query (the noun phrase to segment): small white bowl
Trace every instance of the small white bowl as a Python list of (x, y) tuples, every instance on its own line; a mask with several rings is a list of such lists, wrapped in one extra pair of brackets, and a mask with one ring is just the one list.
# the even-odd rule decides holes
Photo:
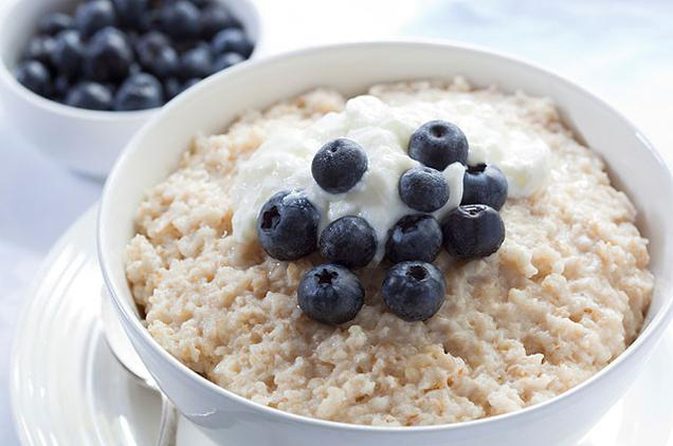
[[(573, 444), (617, 401), (644, 366), (672, 316), (671, 283), (673, 276), (673, 221), (667, 212), (673, 200), (673, 178), (661, 159), (645, 139), (624, 117), (599, 99), (574, 84), (550, 72), (509, 57), (479, 49), (436, 43), (389, 42), (351, 44), (308, 49), (240, 66), (210, 78), (170, 104), (139, 132), (127, 147), (108, 179), (101, 202), (98, 231), (99, 258), (105, 280), (130, 339), (159, 385), (184, 415), (197, 424), (215, 441), (229, 444), (315, 446), (359, 445), (416, 446), (444, 446)], [(477, 85), (495, 84), (508, 91), (522, 89), (532, 95), (549, 96), (556, 101), (566, 121), (586, 143), (606, 159), (614, 182), (631, 197), (639, 209), (639, 228), (650, 239), (651, 269), (657, 279), (653, 299), (642, 333), (619, 358), (582, 384), (549, 401), (516, 412), (458, 424), (420, 427), (379, 427), (350, 425), (298, 416), (260, 405), (219, 387), (185, 367), (156, 343), (138, 318), (124, 272), (123, 248), (134, 233), (133, 217), (145, 191), (172, 171), (194, 135), (217, 132), (244, 110), (261, 107), (318, 86), (334, 87), (348, 95), (361, 93), (372, 84), (388, 81), (451, 77), (460, 73)]]
[[(31, 144), (73, 171), (96, 178), (105, 178), (118, 155), (134, 133), (151, 117), (157, 113), (158, 109), (127, 112), (95, 111), (70, 107), (42, 97), (22, 86), (14, 77), (12, 73), (30, 37), (34, 34), (39, 18), (47, 12), (58, 11), (73, 12), (75, 6), (84, 0), (8, 0), (0, 12), (0, 94), (12, 127)], [(262, 34), (259, 14), (251, 0), (220, 0), (231, 9), (256, 44), (252, 57), (257, 55)]]

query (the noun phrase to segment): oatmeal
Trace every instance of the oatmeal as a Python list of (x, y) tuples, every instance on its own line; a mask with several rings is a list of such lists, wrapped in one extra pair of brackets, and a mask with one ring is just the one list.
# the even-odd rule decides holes
[[(260, 112), (249, 112), (220, 135), (197, 138), (172, 175), (148, 192), (137, 213), (137, 234), (127, 246), (127, 276), (137, 303), (145, 311), (147, 328), (160, 345), (189, 367), (228, 390), (259, 403), (301, 415), (358, 424), (411, 426), (459, 422), (509, 412), (552, 398), (590, 377), (618, 356), (638, 336), (655, 281), (648, 269), (647, 243), (634, 224), (636, 212), (628, 197), (612, 187), (600, 158), (573, 138), (549, 99), (502, 93), (495, 89), (473, 89), (462, 79), (447, 83), (419, 82), (372, 86), (368, 95), (348, 100), (331, 90), (316, 90)], [(365, 303), (352, 321), (338, 326), (325, 325), (308, 318), (297, 306), (297, 287), (305, 272), (322, 261), (317, 253), (293, 262), (276, 261), (264, 252), (255, 237), (255, 221), (261, 205), (281, 187), (309, 188), (305, 161), (327, 140), (346, 135), (378, 152), (389, 150), (390, 165), (371, 167), (352, 200), (311, 190), (307, 193), (322, 211), (321, 227), (346, 214), (366, 215), (381, 242), (388, 227), (406, 212), (389, 188), (396, 188), (399, 174), (414, 162), (395, 156), (418, 124), (435, 117), (459, 123), (470, 143), (470, 163), (493, 162), (503, 170), (511, 191), (501, 213), (507, 236), (496, 254), (470, 262), (456, 261), (443, 249), (434, 264), (445, 274), (446, 298), (436, 314), (425, 322), (407, 322), (393, 315), (382, 302), (381, 285), (386, 272), (380, 256), (358, 274), (365, 290)], [(463, 168), (451, 165), (444, 174), (452, 192), (445, 209), (438, 210), (438, 217), (460, 202)], [(383, 191), (370, 201), (367, 189)], [(379, 173), (382, 185), (367, 182)]]

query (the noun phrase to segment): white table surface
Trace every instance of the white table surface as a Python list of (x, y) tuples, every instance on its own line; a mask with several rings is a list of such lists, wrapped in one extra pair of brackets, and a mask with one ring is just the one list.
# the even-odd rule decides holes
[[(673, 0), (632, 1), (628, 0), (566, 0), (562, 2), (542, 2), (535, 0), (416, 0), (347, 0), (335, 2), (303, 0), (257, 0), (267, 25), (267, 53), (330, 42), (408, 36), (444, 38), (492, 47), (532, 60), (584, 85), (616, 106), (637, 124), (650, 138), (669, 164), (673, 164), (673, 89)], [(34, 148), (27, 145), (7, 126), (5, 116), (13, 111), (0, 107), (0, 307), (0, 446), (17, 444), (11, 421), (7, 384), (11, 336), (26, 290), (48, 249), (63, 231), (85, 210), (97, 200), (102, 185), (68, 173)]]

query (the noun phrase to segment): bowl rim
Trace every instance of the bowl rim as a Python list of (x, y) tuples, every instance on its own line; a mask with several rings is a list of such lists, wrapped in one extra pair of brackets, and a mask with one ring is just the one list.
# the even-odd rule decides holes
[[(170, 100), (161, 106), (148, 109), (127, 111), (99, 110), (91, 110), (67, 105), (41, 96), (19, 83), (13, 74), (9, 64), (4, 57), (0, 57), (0, 82), (4, 83), (11, 92), (23, 98), (33, 106), (64, 117), (84, 120), (105, 122), (116, 121), (128, 121), (145, 120), (160, 110), (164, 106), (176, 98)], [(246, 4), (251, 13), (251, 20), (257, 28), (257, 35), (252, 52), (248, 58), (237, 65), (249, 62), (252, 59), (259, 56), (259, 49), (263, 41), (264, 31), (264, 25), (257, 2), (253, 0), (235, 0), (238, 2)], [(5, 4), (0, 6), (0, 27), (11, 17), (15, 9), (23, 5), (24, 0), (8, 0)], [(214, 73), (201, 81), (220, 73)]]
[[(463, 51), (516, 64), (529, 71), (534, 71), (578, 92), (604, 109), (635, 133), (645, 149), (649, 151), (657, 165), (665, 172), (669, 186), (673, 191), (673, 175), (657, 150), (635, 125), (611, 105), (582, 86), (548, 69), (508, 53), (466, 43), (440, 39), (390, 39), (328, 44), (293, 50), (237, 66), (205, 79), (186, 94), (171, 102), (141, 128), (129, 142), (115, 164), (103, 189), (97, 219), (97, 248), (99, 262), (105, 285), (127, 328), (131, 328), (162, 360), (188, 378), (193, 384), (242, 404), (249, 409), (271, 417), (278, 417), (285, 421), (344, 431), (378, 433), (412, 434), (473, 429), (518, 420), (523, 417), (548, 411), (562, 401), (593, 386), (606, 376), (614, 374), (621, 364), (642, 349), (643, 344), (651, 342), (655, 334), (662, 332), (673, 317), (673, 299), (667, 299), (659, 310), (628, 347), (610, 363), (579, 384), (552, 398), (511, 412), (455, 423), (415, 426), (386, 426), (353, 424), (316, 418), (292, 413), (258, 403), (229, 391), (191, 370), (159, 345), (144, 327), (138, 317), (128, 311), (109, 272), (109, 261), (103, 248), (106, 244), (107, 218), (113, 216), (113, 210), (107, 210), (108, 196), (112, 194), (117, 183), (123, 179), (121, 172), (131, 152), (135, 152), (140, 147), (137, 143), (161, 120), (163, 115), (189, 101), (192, 95), (216, 82), (224, 82), (227, 76), (246, 70), (254, 70), (257, 66), (272, 65), (281, 61), (290, 62), (295, 59), (331, 51), (346, 51), (352, 48), (387, 48), (391, 50), (402, 51), (416, 48)], [(661, 282), (656, 281), (655, 287), (661, 286)]]

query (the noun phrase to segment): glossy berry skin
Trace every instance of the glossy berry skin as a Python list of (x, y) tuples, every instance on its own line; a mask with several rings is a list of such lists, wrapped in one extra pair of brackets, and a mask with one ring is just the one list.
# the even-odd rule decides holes
[(408, 150), (409, 156), (427, 166), (442, 172), (449, 165), (455, 162), (466, 164), (467, 160), (469, 146), (466, 138), (462, 131), (454, 124), (444, 121), (436, 120), (425, 123), (414, 132), (411, 136)]
[(329, 224), (321, 233), (318, 245), (321, 255), (330, 262), (341, 264), (350, 268), (357, 268), (365, 266), (373, 259), (376, 253), (377, 245), (376, 233), (364, 218), (354, 216), (346, 216), (338, 219)]
[(235, 52), (246, 58), (250, 56), (253, 50), (253, 44), (247, 36), (244, 31), (238, 28), (227, 28), (217, 33), (213, 39), (211, 46), (213, 53), (217, 55), (229, 52)]
[(48, 36), (36, 36), (31, 38), (25, 51), (22, 56), (24, 60), (36, 60), (42, 63), (47, 67), (49, 67), (51, 54), (53, 53), (55, 45), (54, 39)]
[(74, 26), (73, 19), (67, 14), (55, 12), (57, 13), (50, 13), (42, 16), (38, 22), (38, 33), (43, 35), (54, 36), (62, 31), (73, 28)]
[(138, 37), (135, 45), (135, 49), (138, 54), (139, 52), (139, 58), (141, 53), (148, 50), (155, 51), (160, 48), (171, 45), (170, 39), (163, 33), (159, 31), (154, 30), (146, 33)]
[(445, 299), (445, 282), (442, 273), (433, 264), (419, 261), (400, 262), (391, 267), (386, 274), (382, 287), (383, 300), (389, 310), (403, 320), (410, 322), (427, 320), (439, 310)]
[(133, 52), (125, 35), (119, 29), (108, 27), (97, 32), (88, 43), (85, 52), (85, 71), (90, 79), (100, 82), (117, 82), (123, 79), (129, 74), (131, 66), (133, 62)]
[(113, 5), (110, 0), (92, 0), (81, 4), (77, 7), (74, 18), (75, 26), (85, 38), (91, 36), (101, 29), (110, 26), (115, 26), (117, 21), (116, 13)]
[(298, 303), (304, 314), (319, 322), (332, 325), (342, 324), (354, 319), (364, 304), (364, 289), (356, 275), (343, 266), (334, 264), (326, 264), (315, 267), (307, 272), (301, 280), (297, 290)]
[(143, 72), (143, 70), (141, 66), (137, 63), (136, 64), (135, 62), (131, 64), (129, 68), (129, 76), (130, 76)]
[(428, 262), (434, 261), (438, 254), (442, 246), (442, 233), (441, 228), (436, 219), (429, 215), (425, 214), (413, 214), (402, 217), (389, 231), (386, 246), (386, 258), (394, 263), (413, 260)]
[(161, 29), (170, 36), (176, 39), (186, 39), (198, 36), (200, 29), (200, 13), (197, 7), (189, 1), (183, 0), (179, 0), (171, 2), (166, 2), (160, 12), (160, 17)]
[(14, 74), (19, 83), (33, 92), (39, 95), (46, 97), (50, 95), (52, 90), (51, 79), (49, 71), (41, 62), (32, 60), (22, 63), (14, 70)]
[(142, 26), (144, 16), (148, 8), (148, 0), (112, 0), (113, 5), (116, 12), (119, 24), (124, 27), (137, 29)]
[(245, 59), (240, 54), (231, 52), (223, 54), (217, 57), (213, 65), (213, 72), (218, 72), (237, 64), (243, 62)]
[(187, 51), (181, 55), (179, 64), (178, 73), (182, 79), (203, 78), (208, 76), (213, 73), (213, 63), (212, 56), (208, 47), (206, 46), (199, 46)]
[(82, 82), (70, 90), (65, 100), (65, 104), (70, 106), (93, 110), (110, 110), (112, 106), (113, 95), (108, 88), (98, 83), (92, 82)]
[(202, 80), (201, 78), (193, 78), (186, 80), (181, 86), (180, 93), (194, 86)]
[(193, 4), (197, 7), (201, 9), (204, 8), (210, 4), (211, 4), (218, 1), (219, 0), (188, 0), (189, 2)]
[(146, 65), (148, 66), (152, 64), (156, 55), (163, 48), (172, 46), (169, 38), (162, 32), (153, 30), (137, 36), (131, 43), (136, 56), (136, 60), (143, 66)]
[(398, 186), (398, 190), (400, 197), (404, 203), (412, 209), (423, 212), (433, 212), (439, 209), (446, 204), (449, 198), (449, 188), (447, 183), (441, 172), (431, 168), (420, 166), (408, 170), (401, 176)]
[(272, 257), (279, 260), (295, 260), (305, 256), (315, 251), (317, 242), (320, 214), (310, 201), (299, 193), (277, 192), (263, 206), (258, 216), (257, 231), (259, 241), (264, 250)]
[(164, 89), (165, 99), (169, 100), (173, 98), (187, 89), (199, 83), (203, 79), (197, 78), (193, 78), (186, 81), (182, 82), (176, 78), (168, 78), (164, 83)]
[(72, 85), (72, 81), (68, 77), (60, 75), (54, 79), (53, 84), (53, 89), (52, 94), (55, 99), (61, 102), (65, 99), (70, 90)]
[(182, 84), (177, 78), (173, 77), (164, 80), (163, 82), (164, 96), (166, 100), (171, 100), (181, 92)]
[(197, 78), (192, 78), (185, 81), (182, 85), (180, 93), (194, 86), (202, 80), (203, 79)]
[(508, 190), (508, 183), (506, 178), (500, 169), (493, 165), (479, 164), (475, 166), (468, 166), (463, 178), (463, 195), (461, 204), (484, 204), (489, 206), (496, 210), (500, 210), (506, 201)]
[(57, 70), (61, 74), (69, 77), (73, 77), (78, 74), (81, 70), (82, 61), (84, 49), (79, 32), (75, 30), (66, 30), (61, 32), (55, 37), (54, 46), (50, 59), (52, 64)]
[(452, 257), (464, 260), (476, 259), (486, 257), (496, 252), (503, 243), (505, 236), (505, 228), (504, 223), (497, 211), (486, 205), (480, 204), (476, 205), (462, 205), (449, 212), (441, 222), (444, 247)]
[(346, 138), (339, 138), (329, 142), (319, 149), (313, 159), (311, 167), (312, 176), (320, 187), (327, 192), (335, 194), (344, 193), (348, 191), (358, 183), (367, 169), (368, 165), (368, 161), (367, 156), (363, 148), (356, 142)]
[(179, 65), (179, 57), (177, 52), (171, 47), (167, 38), (162, 34), (158, 32), (151, 32), (139, 38), (136, 46), (136, 50), (140, 64), (143, 69), (161, 78), (168, 78), (176, 73)]
[(238, 23), (234, 17), (230, 14), (225, 6), (216, 2), (207, 6), (201, 11), (199, 20), (200, 32), (201, 37), (208, 40), (212, 39), (212, 37), (223, 29), (238, 26)]
[(131, 76), (121, 85), (116, 94), (114, 101), (114, 109), (118, 111), (128, 111), (141, 110), (159, 107), (164, 103), (162, 84), (153, 76), (146, 73), (140, 73)]
[(162, 30), (162, 9), (150, 9), (144, 13), (140, 23), (136, 29), (140, 32), (149, 32), (153, 31)]

